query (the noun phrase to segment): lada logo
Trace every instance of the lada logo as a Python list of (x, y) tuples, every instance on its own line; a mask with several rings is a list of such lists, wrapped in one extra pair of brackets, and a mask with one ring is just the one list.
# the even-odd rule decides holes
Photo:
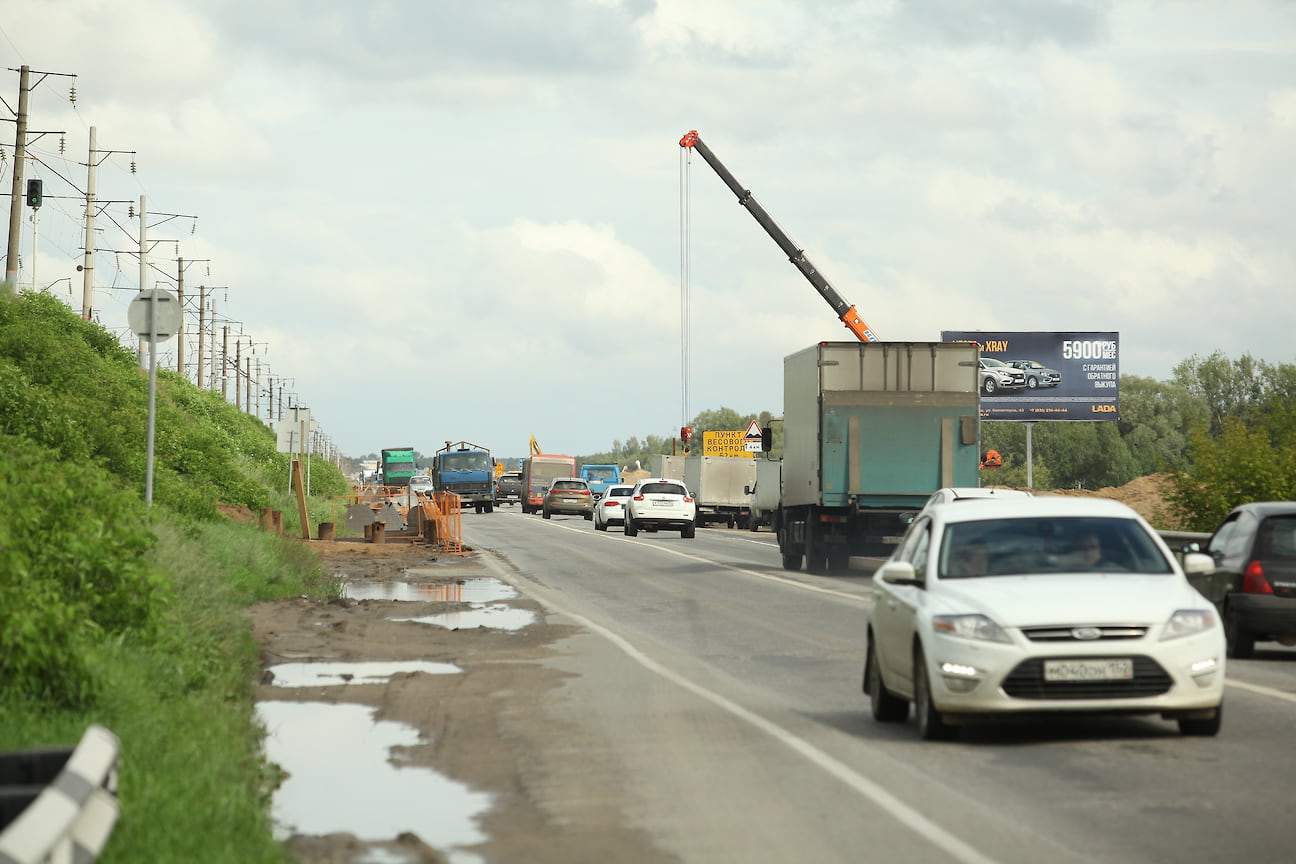
[(1089, 641), (1095, 640), (1100, 638), (1102, 634), (1101, 629), (1094, 627), (1078, 627), (1072, 629), (1071, 633), (1074, 638), (1078, 640)]
[(1117, 409), (1115, 405), (1105, 404), (1098, 404), (1094, 405), (1091, 405), (1091, 413), (1116, 413)]

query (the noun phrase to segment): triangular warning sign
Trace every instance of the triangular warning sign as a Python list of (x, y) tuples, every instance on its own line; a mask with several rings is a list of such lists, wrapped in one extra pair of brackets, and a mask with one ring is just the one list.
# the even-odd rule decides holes
[(762, 436), (761, 430), (757, 422), (753, 420), (747, 430), (744, 437), (749, 440), (761, 440)]

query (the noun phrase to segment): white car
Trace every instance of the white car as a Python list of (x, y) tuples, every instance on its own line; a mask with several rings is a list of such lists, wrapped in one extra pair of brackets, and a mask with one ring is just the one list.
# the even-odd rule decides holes
[(434, 490), (434, 485), (430, 476), (424, 475), (416, 475), (410, 478), (410, 492), (417, 494), (431, 495)]
[(1182, 734), (1214, 736), (1220, 729), (1225, 668), (1225, 634), (1215, 607), (1188, 584), (1185, 573), (1211, 572), (1214, 560), (1199, 553), (1185, 553), (1183, 567), (1155, 531), (1127, 505), (1104, 499), (1035, 497), (1019, 501), (974, 502), (933, 508), (916, 519), (899, 550), (874, 575), (875, 604), (868, 623), (864, 684), (876, 721), (903, 723), (913, 702), (920, 736), (930, 740), (957, 736), (959, 724), (996, 714), (1099, 713), (1154, 714), (1177, 721)]
[(624, 524), (625, 510), (626, 504), (633, 489), (632, 485), (614, 485), (608, 487), (594, 505), (593, 523), (596, 530), (606, 531), (609, 525), (616, 524)]
[(647, 478), (636, 482), (625, 505), (624, 534), (630, 537), (636, 536), (639, 530), (657, 531), (662, 528), (678, 529), (682, 538), (691, 538), (695, 537), (696, 503), (684, 484), (677, 480), (657, 478)]
[(945, 487), (938, 490), (928, 498), (920, 512), (925, 512), (931, 508), (943, 504), (978, 500), (991, 499), (998, 501), (1029, 498), (1033, 497), (1031, 491), (1000, 488), (966, 487)]

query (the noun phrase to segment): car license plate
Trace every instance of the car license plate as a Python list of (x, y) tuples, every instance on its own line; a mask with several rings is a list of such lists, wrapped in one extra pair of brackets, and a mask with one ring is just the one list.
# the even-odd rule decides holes
[(1079, 660), (1044, 660), (1043, 676), (1045, 681), (1075, 681), (1132, 679), (1134, 675), (1132, 658), (1113, 658), (1111, 659)]
[(669, 500), (655, 500), (652, 502), (655, 507), (669, 507), (674, 505), (674, 502)]
[(564, 503), (571, 504), (576, 504), (580, 503), (578, 499), (567, 498), (569, 499), (564, 499)]

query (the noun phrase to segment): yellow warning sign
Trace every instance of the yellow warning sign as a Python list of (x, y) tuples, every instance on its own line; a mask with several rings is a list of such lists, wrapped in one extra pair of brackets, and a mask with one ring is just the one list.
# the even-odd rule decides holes
[(747, 451), (745, 445), (745, 431), (709, 431), (703, 433), (703, 456), (709, 456), (754, 458), (754, 453)]

